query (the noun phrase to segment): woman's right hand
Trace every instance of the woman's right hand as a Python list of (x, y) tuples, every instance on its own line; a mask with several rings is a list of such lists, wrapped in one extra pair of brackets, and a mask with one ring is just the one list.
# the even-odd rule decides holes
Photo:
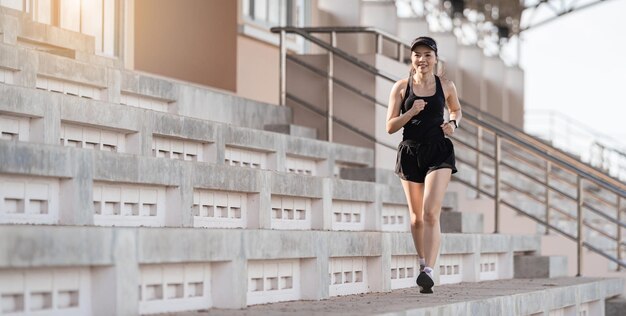
[(414, 101), (412, 106), (411, 107), (406, 113), (411, 117), (418, 115), (424, 108), (427, 103), (422, 99), (418, 99)]

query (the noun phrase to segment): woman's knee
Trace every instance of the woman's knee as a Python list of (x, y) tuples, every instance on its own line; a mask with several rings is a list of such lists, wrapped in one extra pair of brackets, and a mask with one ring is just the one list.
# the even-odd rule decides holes
[(411, 225), (416, 228), (422, 228), (424, 225), (424, 219), (416, 216), (412, 216), (411, 219)]
[(425, 212), (424, 215), (424, 223), (429, 226), (433, 226), (439, 223), (439, 214), (434, 212)]

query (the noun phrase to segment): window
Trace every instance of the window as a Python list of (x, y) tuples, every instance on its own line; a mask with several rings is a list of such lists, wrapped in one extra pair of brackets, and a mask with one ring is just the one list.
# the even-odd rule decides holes
[(28, 3), (26, 0), (0, 0), (0, 6), (2, 6), (21, 11), (25, 11), (27, 10), (26, 5), (27, 7)]
[(115, 0), (59, 0), (59, 26), (66, 29), (78, 32), (95, 37), (96, 52), (106, 55), (114, 56), (115, 52), (114, 29), (115, 31)]
[(269, 27), (278, 26), (302, 26), (306, 23), (302, 19), (305, 15), (305, 1), (301, 0), (243, 0), (243, 16), (250, 20), (262, 25)]
[[(270, 27), (285, 26), (290, 26), (303, 27), (310, 24), (311, 1), (305, 0), (241, 0), (241, 7), (240, 20), (244, 22), (240, 26), (240, 33), (275, 46), (279, 45), (279, 36), (270, 32)], [(291, 34), (287, 34), (286, 39), (287, 49), (293, 51), (301, 53), (308, 50), (309, 44), (301, 37)]]
[(115, 56), (116, 8), (116, 0), (0, 0), (0, 6), (2, 6), (30, 13), (34, 21), (61, 27), (65, 29), (81, 33), (95, 37), (95, 51), (99, 54), (109, 56)]

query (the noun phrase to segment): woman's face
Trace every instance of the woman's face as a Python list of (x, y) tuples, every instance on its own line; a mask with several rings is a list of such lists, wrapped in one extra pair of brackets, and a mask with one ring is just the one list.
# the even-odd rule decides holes
[(421, 45), (416, 47), (412, 52), (411, 56), (412, 64), (417, 73), (425, 73), (434, 72), (434, 68), (437, 63), (437, 58), (435, 53), (433, 50), (426, 46)]

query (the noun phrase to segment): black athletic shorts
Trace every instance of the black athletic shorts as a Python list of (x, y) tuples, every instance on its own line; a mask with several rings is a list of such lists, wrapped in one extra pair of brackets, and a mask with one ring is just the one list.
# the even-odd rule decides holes
[(456, 173), (454, 148), (450, 139), (446, 138), (429, 143), (418, 143), (412, 140), (404, 140), (399, 144), (395, 172), (401, 179), (413, 182), (424, 183), (426, 175), (431, 172), (440, 169), (447, 168), (452, 169), (452, 173)]

